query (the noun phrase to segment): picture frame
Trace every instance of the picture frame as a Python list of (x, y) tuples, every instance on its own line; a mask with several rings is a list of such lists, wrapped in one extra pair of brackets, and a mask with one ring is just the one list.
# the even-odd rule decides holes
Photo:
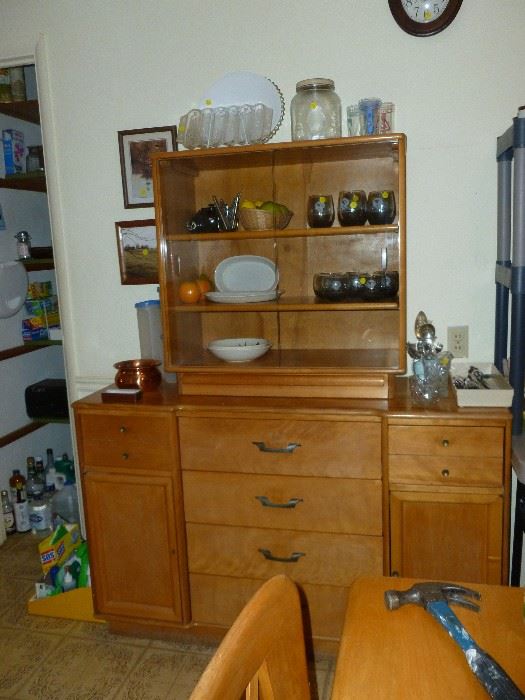
[(142, 220), (122, 221), (115, 222), (121, 282), (122, 285), (145, 284), (158, 284), (158, 268), (157, 247), (155, 219)]
[(153, 190), (151, 161), (150, 156), (152, 152), (169, 151), (177, 150), (177, 130), (175, 125), (140, 129), (118, 131), (118, 137), (124, 204), (125, 209), (153, 206)]

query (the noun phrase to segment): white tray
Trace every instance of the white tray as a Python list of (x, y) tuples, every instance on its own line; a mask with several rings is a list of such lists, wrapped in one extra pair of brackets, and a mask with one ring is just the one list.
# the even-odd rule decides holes
[(490, 389), (457, 389), (452, 382), (453, 389), (456, 395), (458, 406), (463, 407), (488, 406), (493, 407), (509, 407), (512, 405), (513, 393), (513, 389), (504, 376), (499, 372), (495, 366), (490, 363), (457, 363), (453, 361), (451, 371), (452, 377), (457, 376), (466, 377), (470, 367), (475, 365), (485, 376)]

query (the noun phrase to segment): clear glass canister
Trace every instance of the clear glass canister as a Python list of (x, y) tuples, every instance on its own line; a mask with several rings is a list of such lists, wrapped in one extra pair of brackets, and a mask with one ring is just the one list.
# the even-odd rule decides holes
[(335, 91), (334, 81), (323, 78), (314, 78), (298, 82), (296, 86), (296, 93), (291, 102), (291, 116), (292, 140), (312, 140), (341, 137), (342, 133), (341, 102), (339, 97)]
[(31, 237), (27, 231), (20, 231), (14, 236), (17, 240), (17, 249), (18, 259), (22, 260), (26, 260), (31, 258)]

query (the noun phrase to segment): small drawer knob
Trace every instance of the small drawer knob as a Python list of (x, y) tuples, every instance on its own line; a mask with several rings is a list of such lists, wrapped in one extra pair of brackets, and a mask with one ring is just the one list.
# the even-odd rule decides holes
[(119, 428), (119, 432), (121, 433), (125, 433), (127, 432), (127, 428), (126, 426), (122, 426)]
[(447, 439), (443, 439), (442, 442), (442, 446), (446, 448), (449, 446), (449, 440)]
[(123, 452), (125, 453), (122, 453), (122, 458), (123, 460), (127, 460), (129, 458), (129, 454), (127, 452)]
[(450, 474), (449, 470), (447, 469), (443, 469), (441, 473), (444, 478), (448, 478)]

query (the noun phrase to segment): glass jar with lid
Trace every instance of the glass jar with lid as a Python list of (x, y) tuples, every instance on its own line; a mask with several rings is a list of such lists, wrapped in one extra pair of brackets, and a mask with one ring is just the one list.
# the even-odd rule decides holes
[(313, 78), (300, 81), (296, 86), (296, 93), (291, 102), (291, 116), (292, 140), (312, 140), (341, 137), (342, 133), (341, 120), (341, 101), (335, 90), (334, 80), (322, 78)]

